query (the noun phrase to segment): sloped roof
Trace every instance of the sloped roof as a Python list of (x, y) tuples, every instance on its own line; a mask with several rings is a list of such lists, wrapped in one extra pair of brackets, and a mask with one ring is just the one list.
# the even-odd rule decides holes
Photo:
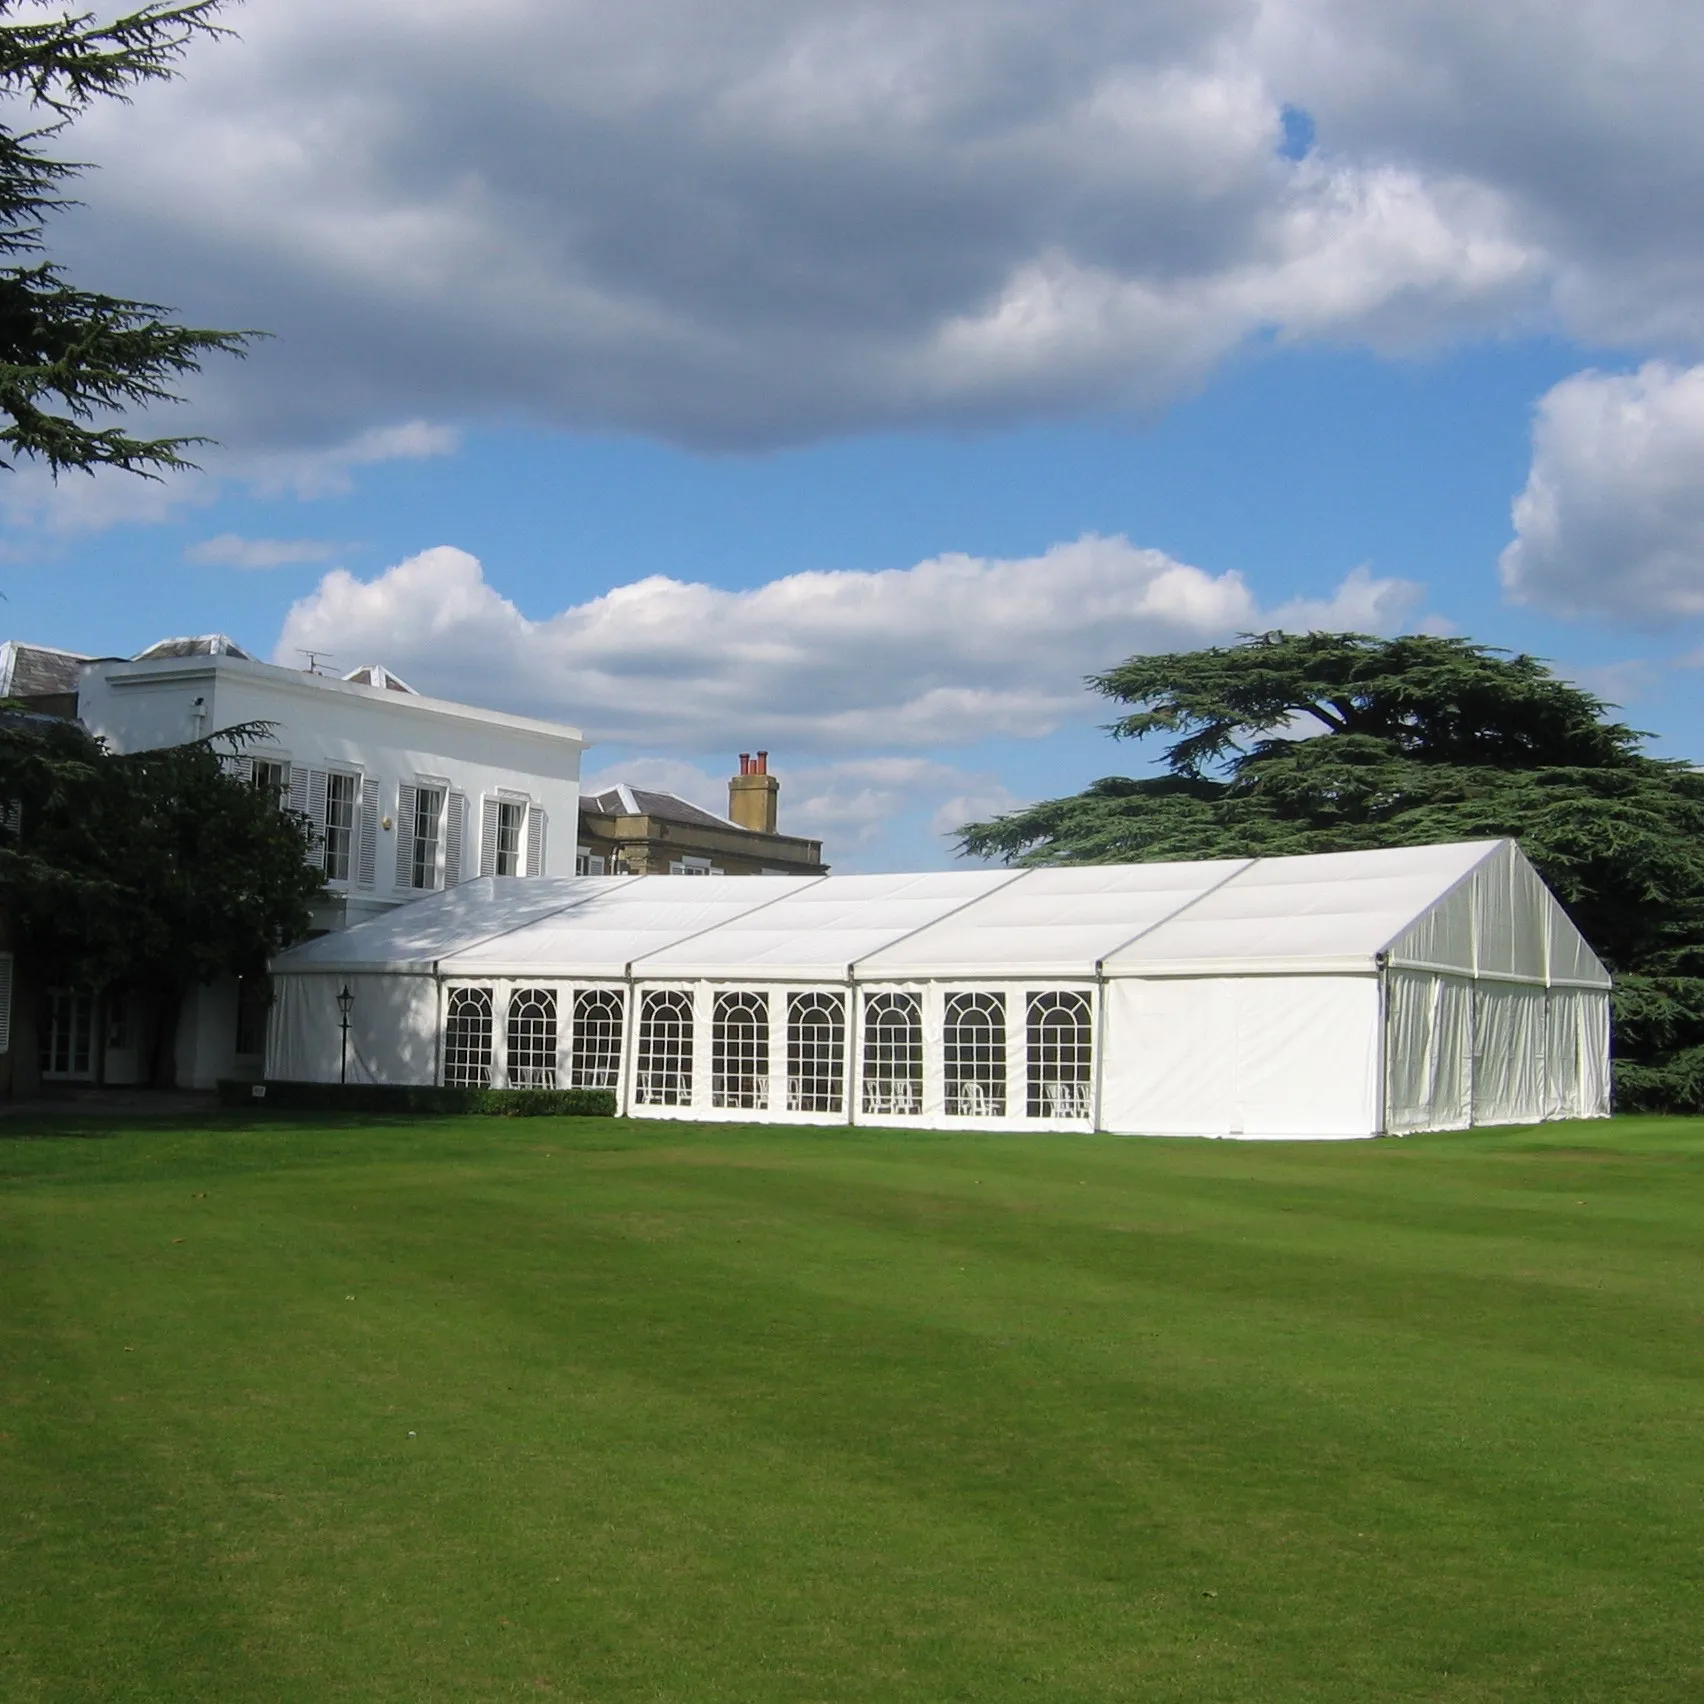
[(767, 907), (751, 911), (718, 928), (655, 952), (634, 966), (637, 975), (688, 978), (759, 975), (781, 981), (845, 977), (851, 966), (881, 955), (881, 949), (977, 901), (979, 910), (997, 890), (1021, 879), (1013, 870), (963, 870), (912, 875), (845, 876), (821, 879)]
[(857, 976), (864, 980), (897, 980), (934, 975), (987, 976), (1006, 964), (1020, 966), (1027, 975), (1089, 975), (1106, 955), (1247, 867), (1247, 859), (1032, 869), (975, 905), (952, 914), (858, 963)]
[(56, 648), (7, 641), (0, 645), (0, 697), (24, 698), (62, 695), (79, 691), (81, 665), (94, 659), (85, 655)]
[(381, 664), (368, 664), (361, 666), (342, 677), (347, 682), (411, 695), (419, 696), (415, 689)]
[(244, 660), (255, 660), (252, 655), (223, 633), (197, 636), (174, 637), (161, 640), (135, 655), (132, 661), (150, 661), (208, 655), (225, 655)]
[(581, 795), (581, 810), (586, 813), (607, 816), (646, 816), (698, 827), (710, 827), (742, 833), (753, 832), (671, 793), (619, 784), (594, 794)]
[(1320, 965), (1361, 965), (1388, 947), (1405, 929), (1504, 842), (1489, 841), (1441, 846), (1259, 858), (1106, 958), (1105, 969), (1114, 974), (1145, 974), (1164, 968), (1174, 972), (1201, 966), (1273, 965), (1302, 961)]
[(1408, 849), (1251, 860), (875, 876), (483, 878), (282, 954), (275, 971), (441, 970), (458, 976), (637, 977), (660, 980), (913, 982), (933, 977), (989, 980), (1190, 975), (1370, 973), (1379, 962), (1531, 982), (1607, 987), (1609, 976), (1513, 843), (1490, 841)]

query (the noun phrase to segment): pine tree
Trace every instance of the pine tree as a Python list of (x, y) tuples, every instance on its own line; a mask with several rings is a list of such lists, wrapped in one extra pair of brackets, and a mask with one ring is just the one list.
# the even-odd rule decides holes
[(189, 466), (183, 451), (207, 440), (195, 437), (138, 438), (120, 424), (127, 410), (181, 400), (172, 387), (212, 352), (241, 354), (250, 334), (190, 328), (172, 322), (161, 305), (95, 292), (74, 285), (46, 254), (45, 219), (70, 204), (64, 188), (85, 167), (45, 151), (50, 143), (99, 98), (125, 99), (138, 84), (168, 78), (192, 39), (225, 33), (214, 19), (224, 0), (157, 1), (106, 22), (89, 13), (20, 21), (18, 0), (0, 0), (0, 95), (41, 120), (31, 128), (0, 127), (0, 416), (0, 468), (28, 456), (58, 473), (112, 465), (150, 478), (167, 469)]

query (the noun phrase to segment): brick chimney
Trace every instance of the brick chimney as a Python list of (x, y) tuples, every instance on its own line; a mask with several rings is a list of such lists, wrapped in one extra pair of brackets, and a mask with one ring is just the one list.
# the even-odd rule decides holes
[(740, 770), (729, 782), (729, 818), (741, 828), (773, 835), (777, 830), (779, 781), (767, 772), (767, 752), (760, 751), (755, 754), (742, 753), (739, 758)]

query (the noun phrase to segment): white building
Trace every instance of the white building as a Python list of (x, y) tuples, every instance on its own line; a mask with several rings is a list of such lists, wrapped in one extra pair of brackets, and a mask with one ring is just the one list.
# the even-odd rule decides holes
[[(574, 873), (582, 736), (572, 727), (423, 696), (377, 664), (338, 677), (262, 663), (221, 635), (163, 641), (131, 659), (71, 659), (77, 678), (76, 714), (119, 752), (173, 745), (253, 722), (270, 725), (238, 761), (241, 771), (310, 818), (319, 836), (312, 857), (327, 879), (313, 922), (317, 932), (336, 931), (478, 876), (554, 876)], [(266, 991), (230, 983), (207, 987), (189, 1002), (178, 1036), (178, 1082), (208, 1088), (222, 1077), (260, 1076)], [(91, 1036), (97, 1015), (89, 998), (65, 989), (48, 998), (41, 1052), (51, 1077), (137, 1081), (146, 1067), (137, 1050), (137, 1027), (121, 1010), (108, 1015), (101, 1036)]]
[(478, 882), (392, 917), (298, 946), (276, 958), (266, 1074), (275, 1079), (482, 1086), (608, 1088), (632, 1116), (704, 1120), (1270, 1137), (1349, 1137), (1608, 1114), (1610, 977), (1514, 843), (1493, 841), (1385, 851), (1184, 863), (876, 876), (706, 878), (688, 883), (655, 876)]

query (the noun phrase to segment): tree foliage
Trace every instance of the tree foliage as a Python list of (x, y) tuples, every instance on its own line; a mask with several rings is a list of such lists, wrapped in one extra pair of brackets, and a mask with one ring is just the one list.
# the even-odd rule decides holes
[(1227, 647), (1131, 659), (1090, 684), (1128, 710), (1110, 726), (1118, 738), (1166, 737), (1162, 773), (1144, 778), (1105, 777), (1078, 795), (1045, 802), (960, 831), (965, 852), (1027, 863), (1125, 862), (1351, 850), (1505, 836), (1518, 840), (1617, 980), (1617, 1087), (1623, 1106), (1704, 1108), (1704, 776), (1685, 763), (1649, 757), (1642, 735), (1610, 717), (1611, 706), (1554, 675), (1541, 661), (1454, 638), (1265, 633)]
[(156, 1), (105, 22), (91, 12), (19, 21), (19, 0), (0, 0), (0, 98), (41, 118), (31, 129), (0, 125), (0, 418), (0, 457), (31, 456), (59, 472), (113, 466), (154, 478), (161, 469), (189, 466), (182, 451), (204, 439), (183, 436), (145, 439), (128, 434), (117, 421), (127, 410), (180, 400), (173, 387), (211, 352), (241, 354), (249, 334), (184, 327), (167, 319), (161, 305), (76, 288), (44, 253), (46, 216), (69, 205), (64, 188), (84, 167), (46, 152), (46, 145), (98, 98), (126, 99), (132, 87), (167, 78), (193, 38), (222, 33), (214, 18), (224, 0)]
[(102, 992), (139, 991), (161, 1020), (156, 1072), (166, 1069), (176, 1012), (188, 990), (219, 975), (261, 973), (269, 956), (305, 934), (322, 875), (306, 864), (308, 824), (232, 773), (223, 756), (260, 730), (239, 728), (190, 745), (115, 755), (75, 723), (13, 710), (0, 713), (0, 904), (8, 908), (19, 955), (38, 977)]

